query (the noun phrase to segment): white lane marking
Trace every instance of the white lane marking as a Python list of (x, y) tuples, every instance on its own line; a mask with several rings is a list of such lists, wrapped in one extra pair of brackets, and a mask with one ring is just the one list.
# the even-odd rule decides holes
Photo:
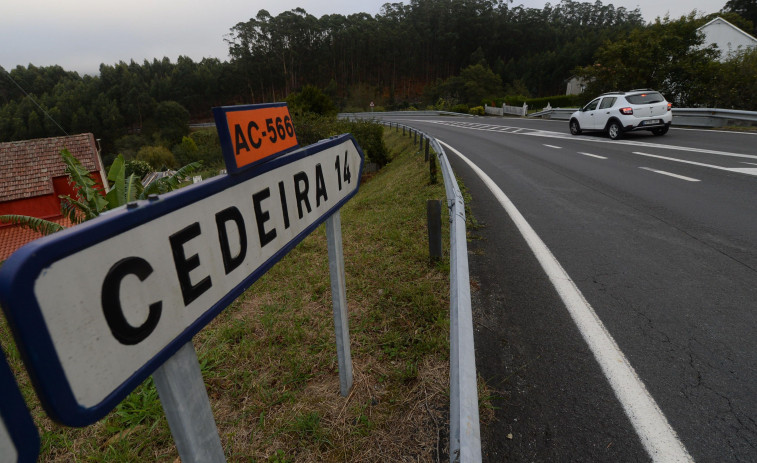
[(702, 180), (684, 176), (677, 174), (660, 170), (655, 169), (647, 167), (638, 167), (641, 169), (668, 176), (688, 181), (693, 182), (698, 182)]
[[(525, 129), (521, 132), (509, 132), (514, 134), (550, 138), (567, 139), (590, 143), (604, 143), (633, 146), (641, 148), (655, 148), (660, 149), (708, 154), (757, 160), (757, 155), (737, 153), (697, 148), (629, 140), (610, 140), (606, 138), (596, 137), (576, 137), (570, 134), (537, 129)], [(434, 120), (419, 120), (410, 120), (416, 122), (421, 122), (460, 127), (466, 129), (491, 131), (491, 129), (484, 129), (475, 127), (471, 127), (472, 122), (461, 122)], [(742, 132), (722, 132), (725, 133), (731, 133), (742, 134)], [(492, 127), (510, 127), (508, 126), (489, 126)], [(679, 128), (674, 128), (677, 130), (686, 130)]]
[(553, 145), (545, 144), (543, 144), (543, 146), (555, 149), (562, 149), (562, 147)]
[(732, 172), (740, 173), (757, 176), (757, 168), (732, 168), (697, 162), (693, 161), (685, 160), (641, 152), (634, 151), (633, 154), (661, 159), (703, 167)]
[(551, 252), (509, 199), (487, 174), (461, 153), (443, 141), (438, 141), (457, 155), (476, 172), (515, 223), (555, 288), (603, 371), (615, 394), (622, 405), (650, 457), (656, 462), (693, 462), (692, 458), (637, 374), (588, 302)]
[(757, 166), (757, 163), (745, 162), (742, 161), (742, 164), (753, 165)]
[(600, 159), (608, 159), (607, 157), (593, 154), (584, 152), (579, 152), (577, 153), (586, 156), (592, 157)]

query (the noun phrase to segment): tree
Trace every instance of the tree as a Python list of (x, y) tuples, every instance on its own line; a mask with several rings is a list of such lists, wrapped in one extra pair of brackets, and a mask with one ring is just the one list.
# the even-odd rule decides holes
[(288, 106), (296, 113), (312, 113), (320, 115), (332, 115), (336, 114), (337, 110), (331, 99), (322, 91), (318, 87), (311, 85), (307, 85), (298, 93), (290, 94), (287, 99)]
[(754, 80), (757, 73), (757, 49), (739, 51), (725, 62), (717, 64), (717, 76), (711, 88), (709, 107), (714, 107), (757, 111), (757, 85)]
[(576, 69), (575, 73), (589, 82), (586, 92), (590, 94), (596, 94), (608, 91), (636, 88), (653, 88), (662, 92), (668, 100), (679, 106), (693, 105), (710, 84), (713, 77), (711, 64), (717, 55), (715, 48), (702, 48), (703, 36), (697, 31), (698, 25), (693, 14), (673, 21), (667, 19), (659, 20), (647, 27), (634, 29), (619, 40), (606, 42), (595, 54), (595, 64)]
[(752, 26), (749, 30), (753, 35), (757, 33), (757, 1), (753, 0), (729, 0), (725, 5), (721, 11), (725, 13), (735, 13), (739, 15), (743, 18), (751, 22)]

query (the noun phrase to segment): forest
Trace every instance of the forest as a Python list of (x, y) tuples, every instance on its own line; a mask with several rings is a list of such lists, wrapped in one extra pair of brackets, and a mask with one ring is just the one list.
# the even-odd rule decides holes
[[(408, 3), (385, 3), (379, 14), (327, 15), (317, 18), (299, 8), (273, 16), (263, 9), (254, 17), (231, 26), (226, 40), (231, 60), (206, 59), (196, 62), (187, 57), (100, 65), (98, 76), (82, 75), (57, 67), (18, 66), (11, 70), (0, 69), (0, 142), (92, 131), (108, 157), (122, 152), (128, 159), (148, 144), (176, 152), (188, 134), (189, 121), (210, 121), (213, 106), (281, 101), (296, 102), (306, 89), (328, 99), (324, 112), (367, 110), (372, 100), (379, 109), (439, 108), (450, 109), (565, 94), (565, 80), (576, 74), (590, 81), (587, 98), (601, 91), (645, 87), (657, 88), (678, 106), (714, 106), (757, 111), (757, 89), (753, 77), (757, 71), (756, 53), (743, 53), (721, 63), (713, 50), (699, 47), (702, 39), (695, 30), (716, 15), (663, 18), (645, 24), (640, 11), (606, 4), (564, 0), (541, 9), (525, 8), (503, 0), (412, 0)], [(729, 0), (718, 15), (754, 34), (755, 9), (753, 0)]]

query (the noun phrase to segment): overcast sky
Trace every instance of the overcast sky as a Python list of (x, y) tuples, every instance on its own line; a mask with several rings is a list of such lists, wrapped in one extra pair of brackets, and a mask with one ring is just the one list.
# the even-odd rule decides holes
[[(0, 5), (0, 65), (9, 71), (19, 65), (49, 66), (57, 64), (81, 74), (97, 74), (100, 63), (111, 64), (167, 57), (173, 62), (182, 54), (196, 61), (208, 56), (228, 61), (228, 48), (223, 39), (234, 25), (255, 16), (260, 9), (266, 9), (274, 16), (284, 11), (299, 7), (317, 17), (327, 14), (337, 13), (346, 15), (359, 12), (377, 15), (386, 0), (279, 0), (275, 1), (255, 0), (139, 0), (119, 1), (97, 0), (1, 0)], [(689, 13), (694, 9), (701, 13), (707, 14), (719, 11), (727, 0), (604, 0), (603, 3), (631, 9), (639, 7), (645, 20), (649, 22), (668, 13), (675, 18)], [(545, 0), (515, 0), (514, 5), (522, 4), (526, 7), (543, 8)], [(552, 4), (558, 4), (560, 0), (552, 0)]]

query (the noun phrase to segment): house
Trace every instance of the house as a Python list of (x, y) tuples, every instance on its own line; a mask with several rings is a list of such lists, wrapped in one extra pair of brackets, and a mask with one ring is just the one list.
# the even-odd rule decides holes
[[(76, 196), (73, 189), (69, 184), (64, 164), (59, 153), (65, 148), (81, 162), (100, 185), (106, 178), (102, 162), (92, 133), (78, 135), (0, 143), (0, 215), (12, 214), (32, 216), (61, 223), (66, 226), (70, 225), (61, 213), (61, 202), (59, 195)], [(0, 223), (0, 263), (8, 258), (17, 248), (41, 236), (40, 234), (19, 226)]]
[(720, 60), (723, 61), (727, 60), (730, 55), (739, 51), (757, 47), (757, 39), (719, 16), (697, 29), (704, 35), (704, 40), (703, 47), (708, 47), (714, 44), (721, 51)]
[(582, 93), (585, 89), (588, 83), (582, 78), (574, 75), (565, 81), (567, 84), (566, 95), (578, 95)]

